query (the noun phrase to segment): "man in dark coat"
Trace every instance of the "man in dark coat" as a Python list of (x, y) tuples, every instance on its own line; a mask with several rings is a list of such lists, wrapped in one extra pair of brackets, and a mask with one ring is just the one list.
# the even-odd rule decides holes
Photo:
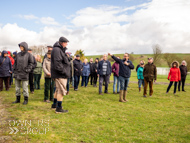
[[(33, 58), (33, 64), (31, 72), (29, 74), (29, 81), (30, 91), (32, 95), (34, 92), (34, 83), (33, 78), (34, 80), (34, 76), (33, 72), (37, 65), (37, 63), (35, 58), (32, 54)], [(28, 51), (31, 55), (32, 53), (32, 49), (28, 49)]]
[(99, 77), (99, 94), (102, 95), (103, 95), (102, 93), (102, 89), (103, 81), (105, 81), (105, 89), (104, 93), (110, 94), (108, 92), (108, 88), (109, 80), (111, 73), (112, 69), (111, 68), (111, 64), (107, 59), (107, 55), (105, 54), (104, 53), (103, 60), (98, 63), (98, 66), (97, 73)]
[(8, 56), (7, 57), (8, 52), (7, 51), (3, 51), (1, 56), (0, 57), (0, 91), (4, 90), (3, 89), (3, 81), (4, 81), (6, 89), (6, 91), (8, 91), (10, 86), (9, 87), (9, 82), (12, 72), (12, 65), (10, 60)]
[(131, 70), (134, 69), (134, 65), (133, 64), (129, 59), (129, 54), (127, 53), (124, 54), (124, 58), (122, 59), (120, 59), (109, 53), (108, 54), (109, 56), (110, 54), (112, 58), (118, 63), (119, 63), (119, 73), (120, 89), (120, 95), (119, 102), (124, 102), (128, 101), (126, 99), (127, 89), (129, 82), (131, 74)]
[(97, 87), (97, 77), (98, 79), (97, 72), (99, 60), (99, 58), (97, 58), (96, 57), (95, 62), (93, 65), (93, 74), (94, 72), (93, 77), (94, 78), (93, 85), (95, 87)]
[(187, 65), (186, 61), (183, 60), (180, 66), (179, 65), (181, 75), (181, 79), (178, 84), (178, 91), (180, 91), (180, 88), (182, 82), (182, 91), (185, 92), (186, 92), (184, 88), (185, 84), (185, 82), (187, 74)]
[(80, 55), (76, 55), (76, 59), (73, 61), (74, 73), (74, 90), (77, 91), (78, 90), (78, 86), (80, 81), (80, 77), (82, 73), (82, 71), (83, 65), (81, 60), (80, 59)]
[(148, 58), (148, 62), (144, 67), (143, 73), (144, 79), (144, 85), (145, 83), (144, 87), (144, 91), (143, 96), (146, 97), (147, 93), (147, 87), (149, 83), (149, 91), (150, 89), (149, 93), (150, 97), (152, 96), (153, 92), (153, 79), (155, 83), (156, 82), (157, 76), (157, 71), (156, 67), (153, 63), (153, 58)]
[(90, 67), (90, 75), (89, 76), (91, 85), (92, 85), (94, 78), (94, 72), (93, 67), (94, 63), (93, 62), (93, 58), (91, 58), (89, 63)]
[(71, 60), (67, 55), (65, 51), (68, 49), (66, 47), (69, 41), (64, 37), (60, 37), (59, 41), (54, 44), (53, 49), (51, 53), (51, 78), (55, 80), (56, 88), (56, 90), (54, 96), (54, 103), (52, 104), (52, 108), (56, 108), (56, 113), (64, 113), (68, 112), (68, 110), (64, 110), (62, 109), (62, 105), (63, 95), (64, 97), (67, 93), (66, 84), (67, 84), (67, 80), (70, 76), (70, 68), (71, 68), (70, 64), (70, 60)]
[(14, 69), (15, 86), (16, 92), (16, 101), (12, 103), (20, 103), (20, 98), (21, 94), (20, 90), (21, 86), (21, 81), (22, 83), (22, 84), (24, 100), (23, 105), (28, 104), (28, 96), (29, 98), (28, 89), (28, 85), (29, 73), (31, 72), (33, 65), (33, 56), (29, 53), (28, 52), (28, 44), (25, 42), (21, 42), (23, 43), (18, 44), (21, 50), (22, 51), (18, 53), (15, 60)]

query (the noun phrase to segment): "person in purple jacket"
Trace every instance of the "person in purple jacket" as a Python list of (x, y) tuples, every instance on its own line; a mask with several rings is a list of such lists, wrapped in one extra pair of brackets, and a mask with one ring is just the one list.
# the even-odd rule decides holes
[[(113, 93), (116, 94), (120, 93), (120, 87), (119, 74), (119, 64), (120, 63), (116, 62), (112, 65), (112, 73), (114, 73), (113, 77), (114, 76), (113, 90)], [(117, 93), (116, 91), (115, 87), (116, 89), (116, 82), (117, 84)], [(120, 57), (116, 57), (119, 59), (120, 59)]]

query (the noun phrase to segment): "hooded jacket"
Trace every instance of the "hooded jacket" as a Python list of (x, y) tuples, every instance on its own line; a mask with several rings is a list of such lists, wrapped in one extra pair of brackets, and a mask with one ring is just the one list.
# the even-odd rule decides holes
[(137, 70), (137, 78), (140, 79), (144, 79), (143, 74), (143, 69), (145, 68), (140, 66)]
[(70, 60), (71, 60), (73, 59), (69, 58), (65, 52), (67, 49), (66, 47), (62, 47), (59, 43), (60, 42), (56, 42), (53, 47), (53, 49), (51, 53), (51, 77), (54, 78), (69, 78), (71, 75), (71, 71), (70, 73), (71, 69)]
[(119, 63), (115, 62), (112, 66), (112, 73), (114, 73), (114, 77), (115, 76), (119, 77)]
[(157, 79), (157, 71), (156, 66), (152, 63), (148, 63), (144, 66), (143, 75), (147, 82), (148, 81), (152, 81)]
[(29, 77), (29, 72), (31, 72), (33, 65), (33, 56), (29, 53), (28, 52), (28, 44), (25, 42), (23, 42), (19, 44), (19, 48), (20, 46), (24, 47), (24, 51), (19, 52), (16, 57), (14, 67), (14, 78), (18, 80), (20, 80), (27, 81)]
[(125, 78), (130, 78), (131, 74), (131, 70), (134, 69), (134, 66), (130, 60), (129, 60), (126, 62), (130, 64), (129, 65), (125, 65), (124, 62), (127, 60), (123, 59), (119, 59), (113, 55), (112, 57), (115, 61), (119, 63), (119, 76), (121, 76)]
[(12, 67), (11, 62), (9, 58), (10, 57), (4, 57), (4, 54), (8, 52), (7, 51), (3, 51), (1, 56), (0, 57), (0, 77), (10, 77), (11, 76), (10, 72), (12, 72)]
[[(168, 80), (177, 82), (181, 80), (181, 75), (179, 67), (179, 63), (176, 61), (172, 63), (172, 69), (171, 67), (168, 75)], [(176, 63), (176, 67), (173, 67), (173, 64)]]

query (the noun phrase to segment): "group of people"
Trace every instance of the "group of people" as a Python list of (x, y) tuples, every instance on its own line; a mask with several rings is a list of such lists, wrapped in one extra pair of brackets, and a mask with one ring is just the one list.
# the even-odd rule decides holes
[[(33, 95), (35, 89), (40, 89), (40, 81), (43, 68), (45, 81), (44, 88), (44, 102), (53, 102), (51, 108), (55, 109), (56, 113), (64, 113), (69, 111), (62, 108), (62, 101), (64, 96), (69, 94), (69, 88), (71, 82), (75, 91), (78, 91), (78, 87), (80, 82), (80, 77), (82, 76), (81, 86), (87, 87), (89, 80), (91, 85), (97, 88), (97, 79), (99, 78), (99, 95), (109, 94), (108, 87), (110, 80), (111, 73), (113, 73), (114, 78), (113, 89), (113, 94), (119, 94), (119, 102), (127, 102), (126, 98), (129, 81), (131, 76), (131, 72), (134, 68), (133, 62), (129, 60), (129, 54), (125, 53), (122, 59), (111, 54), (104, 54), (102, 59), (96, 58), (94, 63), (92, 57), (89, 62), (86, 58), (83, 62), (80, 59), (80, 55), (76, 55), (73, 59), (70, 52), (66, 52), (69, 40), (64, 37), (60, 37), (58, 41), (52, 46), (47, 46), (48, 50), (44, 57), (43, 62), (40, 55), (32, 56), (32, 49), (28, 49), (28, 45), (26, 42), (22, 42), (18, 45), (21, 51), (17, 54), (15, 51), (13, 54), (13, 59), (9, 54), (11, 53), (4, 50), (1, 54), (0, 59), (0, 91), (4, 90), (3, 89), (3, 80), (5, 83), (6, 90), (9, 90), (10, 85), (12, 84), (11, 79), (13, 74), (15, 79), (16, 99), (13, 103), (20, 103), (21, 95), (20, 89), (22, 84), (24, 100), (23, 104), (28, 104), (28, 99), (29, 95), (28, 90), (28, 82), (30, 87), (30, 91)], [(149, 84), (149, 96), (151, 97), (153, 94), (153, 82), (156, 82), (157, 76), (157, 71), (156, 67), (153, 62), (153, 58), (148, 58), (148, 62), (146, 65), (144, 61), (140, 61), (140, 64), (136, 67), (138, 82), (139, 91), (140, 93), (142, 84), (144, 88), (143, 96), (147, 98), (147, 88)], [(181, 66), (177, 61), (172, 63), (172, 67), (169, 72), (168, 79), (170, 82), (168, 87), (166, 93), (168, 93), (174, 81), (174, 95), (176, 92), (177, 82), (178, 84), (178, 89), (180, 92), (180, 87), (182, 82), (182, 91), (184, 91), (185, 80), (187, 73), (187, 63), (183, 60)], [(115, 61), (112, 66), (108, 59), (108, 55)], [(105, 88), (104, 93), (102, 88), (104, 84)]]

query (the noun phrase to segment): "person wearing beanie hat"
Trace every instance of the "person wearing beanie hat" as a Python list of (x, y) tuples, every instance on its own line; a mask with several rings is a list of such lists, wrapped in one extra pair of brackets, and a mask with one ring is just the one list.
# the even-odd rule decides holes
[(16, 101), (13, 102), (13, 104), (16, 103), (20, 103), (21, 91), (20, 93), (21, 83), (22, 81), (22, 84), (24, 100), (23, 104), (25, 105), (28, 104), (28, 99), (29, 95), (28, 90), (28, 83), (29, 73), (32, 69), (33, 65), (33, 56), (29, 53), (28, 52), (28, 44), (25, 42), (20, 42), (22, 43), (18, 44), (20, 48), (21, 52), (20, 52), (17, 54), (14, 66), (14, 75), (15, 81), (16, 97)]
[(13, 58), (15, 61), (17, 54), (17, 52), (13, 52)]
[(53, 49), (51, 55), (51, 79), (52, 77), (55, 81), (56, 89), (54, 96), (54, 101), (52, 105), (53, 110), (54, 109), (56, 108), (55, 112), (58, 113), (65, 113), (69, 111), (67, 110), (63, 110), (62, 105), (63, 95), (64, 97), (67, 93), (66, 86), (68, 77), (69, 79), (71, 75), (70, 75), (71, 73), (69, 72), (71, 67), (70, 64), (70, 60), (71, 62), (72, 58), (68, 57), (65, 51), (67, 50), (67, 46), (69, 41), (65, 38), (64, 37), (60, 37), (59, 41), (54, 44)]
[[(50, 101), (53, 101), (53, 96), (54, 86), (55, 82), (54, 81), (51, 77), (51, 51), (50, 49), (47, 53), (47, 57), (44, 59), (43, 68), (45, 81), (44, 96), (44, 102), (50, 103)], [(50, 94), (49, 100), (48, 101), (49, 92)]]

